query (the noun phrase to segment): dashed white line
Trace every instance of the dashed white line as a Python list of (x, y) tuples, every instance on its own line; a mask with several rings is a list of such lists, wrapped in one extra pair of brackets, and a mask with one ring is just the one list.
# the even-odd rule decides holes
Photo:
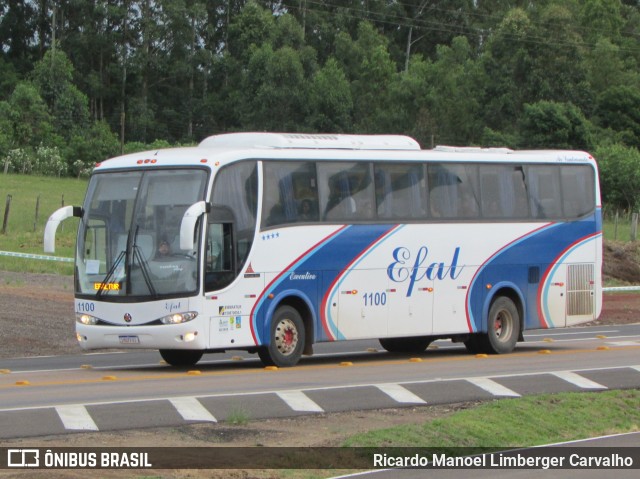
[(180, 415), (186, 420), (213, 422), (217, 422), (217, 419), (194, 397), (182, 397), (178, 398), (174, 398), (168, 399)]
[(276, 393), (292, 410), (302, 412), (324, 412), (324, 410), (316, 403), (307, 396), (301, 391), (280, 391)]
[(608, 389), (607, 387), (570, 371), (560, 371), (551, 373), (551, 374), (580, 388), (585, 389)]
[(85, 407), (81, 405), (63, 405), (54, 407), (66, 430), (85, 430), (98, 431), (99, 429)]
[(467, 378), (466, 380), (472, 384), (490, 393), (495, 396), (517, 397), (521, 397), (520, 394), (492, 380), (488, 378)]
[(404, 387), (398, 384), (377, 384), (376, 387), (395, 401), (400, 403), (404, 403), (427, 404), (424, 400), (410, 391)]

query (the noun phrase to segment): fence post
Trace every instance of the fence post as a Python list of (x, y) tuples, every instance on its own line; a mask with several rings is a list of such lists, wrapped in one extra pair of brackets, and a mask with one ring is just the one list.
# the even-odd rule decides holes
[(638, 219), (638, 213), (634, 213), (632, 214), (631, 233), (631, 241), (636, 241), (637, 239)]
[(39, 215), (40, 199), (40, 195), (37, 196), (35, 211), (35, 218), (33, 227), (33, 231), (36, 232), (37, 224)]
[(617, 209), (616, 211), (614, 223), (614, 240), (617, 241), (618, 237), (618, 230), (619, 216), (619, 212)]
[(3, 223), (2, 230), (2, 234), (6, 234), (6, 230), (8, 222), (9, 215), (12, 196), (12, 195), (8, 194), (7, 196)]

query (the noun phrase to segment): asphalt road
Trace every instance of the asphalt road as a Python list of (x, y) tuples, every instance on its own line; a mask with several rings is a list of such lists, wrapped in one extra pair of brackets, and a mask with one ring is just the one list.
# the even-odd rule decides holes
[(238, 410), (246, 411), (252, 419), (283, 417), (329, 412), (449, 403), (561, 391), (586, 391), (640, 387), (640, 325), (579, 328), (532, 332), (513, 354), (498, 356), (475, 356), (467, 354), (463, 346), (445, 341), (434, 342), (435, 347), (418, 356), (395, 355), (383, 352), (376, 341), (358, 341), (316, 346), (316, 355), (305, 359), (295, 368), (266, 370), (255, 356), (238, 353), (207, 356), (191, 370), (173, 368), (161, 363), (157, 352), (110, 353), (38, 358), (6, 359), (0, 362), (0, 439), (31, 437), (81, 431), (108, 431), (226, 420)]

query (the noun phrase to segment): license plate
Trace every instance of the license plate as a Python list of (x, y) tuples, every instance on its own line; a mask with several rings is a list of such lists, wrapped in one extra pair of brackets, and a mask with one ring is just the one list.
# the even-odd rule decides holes
[(137, 336), (119, 336), (119, 340), (120, 344), (139, 344), (140, 342), (139, 337)]

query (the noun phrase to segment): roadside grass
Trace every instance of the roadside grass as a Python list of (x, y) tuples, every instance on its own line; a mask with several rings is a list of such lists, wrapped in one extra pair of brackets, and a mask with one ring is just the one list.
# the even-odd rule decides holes
[[(88, 181), (82, 179), (49, 177), (12, 174), (0, 174), (0, 229), (4, 221), (8, 194), (12, 196), (5, 235), (0, 233), (0, 250), (20, 253), (43, 254), (43, 235), (46, 222), (49, 216), (62, 205), (82, 205)], [(69, 275), (73, 273), (72, 263), (28, 259), (4, 256), (0, 256), (0, 268), (7, 271), (50, 273)], [(56, 236), (56, 251), (54, 256), (73, 258), (75, 251), (75, 242), (78, 218), (71, 218), (61, 223)], [(38, 217), (36, 221), (36, 205), (38, 196), (40, 197)]]
[(482, 404), (476, 407), (456, 412), (446, 417), (434, 419), (421, 424), (406, 425), (354, 435), (344, 441), (343, 446), (382, 447), (475, 448), (487, 448), (524, 447), (575, 440), (618, 433), (640, 431), (640, 390), (616, 390), (593, 393), (570, 393), (548, 394), (511, 399), (504, 399)]
[[(409, 448), (427, 448), (432, 452), (445, 453), (449, 456), (461, 455), (541, 445), (628, 432), (640, 431), (640, 390), (631, 389), (600, 392), (547, 394), (511, 399), (503, 399), (485, 403), (417, 424), (410, 424), (356, 434), (344, 440), (339, 446), (346, 447), (368, 447), (392, 454), (401, 454)], [(290, 479), (320, 479), (358, 472), (352, 469), (332, 470), (308, 469), (277, 470), (277, 476), (273, 475), (273, 470), (252, 470), (252, 477), (263, 479), (278, 477)]]

